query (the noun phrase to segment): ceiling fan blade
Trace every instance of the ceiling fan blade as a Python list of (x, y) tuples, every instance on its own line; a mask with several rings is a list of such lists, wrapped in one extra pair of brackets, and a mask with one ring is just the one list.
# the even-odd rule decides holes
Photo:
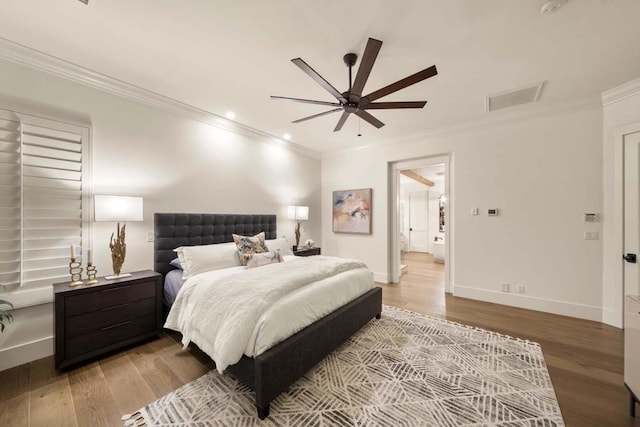
[(385, 125), (385, 124), (366, 111), (359, 109), (355, 109), (357, 110), (353, 113), (355, 114), (377, 128), (380, 128)]
[(402, 89), (434, 76), (437, 75), (437, 70), (435, 65), (430, 67), (412, 75), (398, 81), (371, 93), (365, 97), (367, 99), (361, 105), (364, 106), (368, 103)]
[(427, 101), (412, 101), (410, 102), (387, 102), (369, 103), (364, 106), (359, 108), (366, 109), (399, 109), (418, 108), (422, 108), (426, 105)]
[(300, 119), (294, 121), (291, 123), (297, 123), (302, 122), (308, 120), (326, 115), (343, 110), (342, 106), (341, 108), (337, 108), (332, 110), (320, 113), (310, 116)]
[(329, 83), (313, 69), (303, 60), (300, 58), (295, 58), (290, 60), (296, 65), (304, 72), (308, 75), (341, 102), (347, 102), (343, 95), (339, 92)]
[(372, 38), (369, 38), (354, 81), (351, 93), (360, 97), (367, 81), (383, 42)]
[(306, 103), (319, 105), (334, 106), (340, 106), (341, 104), (334, 102), (329, 102), (313, 100), (304, 99), (288, 97), (278, 96), (271, 96), (272, 99), (281, 100), (290, 100), (292, 101)]
[(339, 120), (335, 128), (334, 127), (334, 132), (340, 131), (342, 128), (348, 117), (350, 113), (346, 111), (344, 111)]

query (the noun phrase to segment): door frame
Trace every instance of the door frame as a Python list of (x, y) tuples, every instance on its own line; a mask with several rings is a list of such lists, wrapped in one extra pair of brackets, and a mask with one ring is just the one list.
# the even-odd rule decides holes
[[(613, 253), (608, 255), (609, 259), (615, 263), (614, 275), (611, 279), (603, 277), (603, 292), (614, 296), (612, 307), (604, 307), (602, 312), (603, 322), (614, 326), (623, 327), (624, 323), (624, 299), (625, 295), (624, 282), (624, 262), (622, 258), (624, 251), (624, 156), (625, 135), (640, 132), (640, 121), (617, 128), (613, 130), (614, 154), (614, 190), (613, 199), (614, 205), (612, 231), (611, 237)], [(610, 288), (606, 288), (607, 283), (611, 283)]]
[(399, 217), (400, 195), (400, 170), (421, 168), (444, 163), (445, 167), (445, 193), (448, 198), (448, 206), (445, 212), (446, 233), (445, 244), (445, 274), (444, 289), (446, 293), (454, 293), (454, 284), (453, 267), (455, 260), (455, 225), (452, 213), (454, 209), (454, 183), (453, 176), (454, 164), (453, 153), (446, 153), (434, 156), (429, 156), (394, 162), (389, 162), (388, 204), (389, 208), (389, 257), (388, 261), (390, 282), (399, 284), (401, 275), (400, 268), (401, 261), (400, 250), (400, 224)]

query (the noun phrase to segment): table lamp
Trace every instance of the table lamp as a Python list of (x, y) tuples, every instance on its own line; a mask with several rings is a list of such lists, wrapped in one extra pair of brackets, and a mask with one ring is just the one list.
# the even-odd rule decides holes
[[(117, 228), (116, 233), (112, 233), (109, 244), (112, 256), (112, 262), (114, 275), (105, 277), (108, 280), (131, 276), (130, 273), (121, 274), (121, 269), (125, 260), (126, 252), (125, 233), (126, 221), (143, 221), (143, 197), (134, 197), (103, 195), (94, 195), (94, 218), (96, 222), (117, 222)], [(119, 222), (123, 222), (122, 227)]]
[(296, 220), (297, 224), (295, 229), (296, 243), (292, 250), (296, 251), (299, 245), (301, 220), (308, 220), (309, 208), (308, 206), (288, 206), (288, 219)]

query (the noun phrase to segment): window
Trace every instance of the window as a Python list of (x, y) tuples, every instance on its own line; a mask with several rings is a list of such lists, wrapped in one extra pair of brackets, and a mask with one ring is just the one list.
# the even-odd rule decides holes
[(88, 163), (88, 144), (89, 128), (4, 110), (0, 110), (0, 284), (13, 288), (20, 286), (31, 288), (41, 287), (69, 279), (69, 245), (87, 248), (89, 243)]

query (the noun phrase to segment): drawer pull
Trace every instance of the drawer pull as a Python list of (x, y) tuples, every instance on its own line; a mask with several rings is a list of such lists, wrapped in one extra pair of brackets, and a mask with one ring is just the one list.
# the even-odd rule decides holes
[(131, 288), (133, 286), (131, 285), (126, 285), (128, 286), (123, 286), (115, 288), (105, 289), (106, 290), (101, 290), (101, 292), (108, 292), (115, 291), (127, 288)]
[(101, 328), (101, 331), (105, 331), (111, 329), (123, 326), (128, 324), (132, 322), (130, 321), (125, 321), (127, 322), (123, 322), (113, 325)]
[(108, 311), (119, 308), (124, 307), (129, 305), (129, 303), (126, 303), (122, 304), (114, 306), (101, 309), (101, 311)]

